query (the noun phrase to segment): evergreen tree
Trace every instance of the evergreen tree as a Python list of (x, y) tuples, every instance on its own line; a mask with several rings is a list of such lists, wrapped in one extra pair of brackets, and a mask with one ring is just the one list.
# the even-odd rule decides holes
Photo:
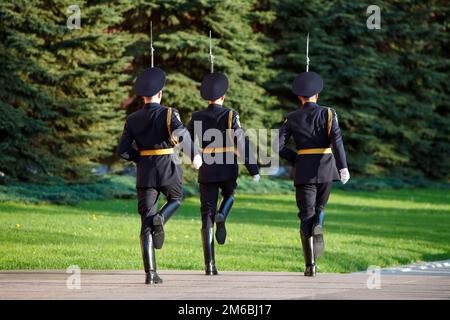
[[(272, 40), (260, 32), (258, 28), (271, 23), (275, 15), (257, 0), (238, 1), (232, 0), (216, 0), (212, 1), (200, 0), (183, 0), (181, 1), (143, 1), (125, 13), (124, 29), (136, 36), (136, 40), (129, 48), (135, 57), (134, 72), (135, 76), (144, 69), (150, 67), (150, 41), (149, 36), (150, 21), (153, 21), (153, 30), (155, 54), (154, 61), (156, 66), (165, 70), (167, 77), (162, 104), (176, 108), (180, 111), (182, 121), (187, 122), (193, 112), (205, 108), (208, 104), (200, 96), (200, 83), (204, 76), (210, 72), (209, 51), (209, 31), (212, 30), (212, 37), (214, 60), (214, 71), (225, 73), (229, 80), (229, 87), (224, 106), (239, 112), (242, 125), (246, 128), (270, 128), (281, 114), (273, 108), (277, 100), (266, 91), (265, 85), (273, 75), (273, 71), (269, 67), (273, 47)], [(129, 92), (133, 99), (129, 99), (128, 112), (131, 113), (142, 106), (142, 101)], [(185, 180), (194, 180), (196, 175), (189, 166), (185, 166)]]
[(295, 74), (304, 71), (305, 61), (306, 33), (310, 32), (310, 70), (321, 74), (325, 82), (325, 88), (320, 97), (320, 102), (336, 109), (343, 129), (351, 171), (366, 175), (397, 175), (402, 176), (425, 175), (431, 178), (447, 178), (450, 171), (448, 161), (443, 160), (450, 153), (449, 136), (448, 104), (445, 100), (448, 95), (448, 59), (444, 52), (448, 37), (445, 24), (448, 8), (442, 1), (389, 1), (379, 2), (382, 20), (380, 30), (369, 30), (366, 26), (366, 12), (367, 4), (344, 1), (298, 1), (284, 0), (271, 2), (272, 7), (277, 13), (277, 19), (274, 24), (275, 38), (279, 38), (274, 67), (280, 72), (271, 85), (271, 92), (280, 96), (280, 106), (288, 106), (288, 110), (293, 110), (298, 103), (290, 92), (290, 85)]
[(7, 177), (31, 180), (53, 175), (70, 179), (83, 179), (88, 177), (95, 163), (111, 153), (122, 125), (119, 120), (123, 117), (118, 107), (127, 90), (123, 83), (129, 78), (123, 71), (131, 61), (124, 57), (126, 35), (113, 27), (121, 23), (121, 6), (111, 6), (106, 1), (78, 1), (81, 11), (81, 29), (67, 29), (66, 22), (69, 15), (67, 9), (73, 2), (60, 0), (42, 2), (17, 0), (11, 3), (1, 2), (0, 7), (0, 37), (1, 41), (0, 92), (0, 134), (2, 138), (0, 144), (0, 169)]
[[(187, 120), (193, 111), (206, 107), (207, 103), (200, 98), (199, 88), (201, 80), (210, 70), (209, 55), (209, 30), (212, 30), (214, 62), (214, 71), (226, 73), (230, 84), (225, 103), (226, 107), (239, 111), (243, 124), (252, 127), (262, 127), (273, 123), (273, 118), (268, 114), (277, 100), (268, 94), (264, 86), (274, 72), (267, 67), (271, 60), (272, 41), (254, 28), (256, 24), (267, 24), (273, 20), (273, 12), (258, 8), (258, 1), (235, 1), (231, 0), (219, 1), (191, 0), (190, 1), (159, 1), (141, 2), (126, 13), (125, 29), (134, 34), (140, 35), (140, 39), (131, 47), (136, 58), (134, 66), (135, 74), (150, 66), (149, 35), (149, 25), (152, 20), (154, 29), (155, 65), (165, 70), (168, 78), (164, 92), (163, 103), (179, 109), (183, 120)], [(129, 110), (133, 111), (136, 107), (136, 100)]]
[(450, 167), (447, 159), (450, 152), (449, 133), (449, 60), (446, 50), (448, 46), (448, 4), (442, 0), (376, 1), (381, 9), (381, 30), (369, 30), (366, 26), (368, 4), (338, 0), (331, 1), (271, 0), (174, 0), (166, 1), (146, 0), (137, 2), (126, 0), (111, 2), (101, 0), (77, 2), (81, 10), (81, 29), (69, 30), (66, 25), (67, 9), (72, 3), (67, 0), (37, 1), (0, 2), (0, 172), (13, 179), (42, 181), (45, 177), (54, 176), (77, 180), (88, 178), (94, 165), (113, 154), (123, 123), (125, 112), (130, 113), (143, 104), (132, 93), (133, 79), (145, 68), (150, 67), (149, 26), (152, 20), (154, 28), (155, 65), (165, 70), (168, 77), (163, 103), (179, 109), (183, 120), (187, 120), (192, 112), (205, 107), (206, 103), (200, 98), (199, 86), (202, 79), (210, 70), (208, 58), (208, 31), (212, 30), (216, 71), (226, 73), (231, 82), (225, 106), (240, 112), (243, 126), (253, 128), (270, 127), (281, 121), (284, 115), (298, 107), (298, 102), (291, 92), (291, 84), (295, 75), (305, 70), (306, 33), (310, 33), (310, 70), (319, 72), (326, 82), (319, 102), (336, 109), (343, 132), (352, 172), (365, 175), (423, 175), (430, 178), (449, 179)]

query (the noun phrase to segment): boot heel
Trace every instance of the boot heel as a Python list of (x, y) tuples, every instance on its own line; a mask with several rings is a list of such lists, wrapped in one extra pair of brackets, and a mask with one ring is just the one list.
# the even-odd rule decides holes
[(163, 280), (161, 279), (156, 271), (151, 271), (147, 273), (146, 272), (145, 284), (158, 284), (163, 283)]
[(228, 196), (223, 198), (220, 204), (219, 209), (216, 214), (215, 213), (214, 219), (216, 223), (216, 231), (215, 233), (216, 239), (219, 245), (223, 245), (225, 243), (227, 234), (225, 223), (227, 217), (230, 212), (234, 202), (234, 198), (232, 196)]
[(161, 215), (158, 214), (157, 213), (153, 219), (153, 223), (154, 229), (153, 233), (154, 245), (155, 249), (161, 249), (164, 243), (165, 236), (164, 231), (164, 221)]
[(215, 265), (206, 265), (205, 268), (205, 275), (211, 276), (216, 275), (218, 275), (218, 272)]
[(304, 271), (304, 276), (311, 277), (315, 277), (316, 275), (316, 269), (315, 265), (311, 265), (313, 266), (306, 266), (305, 273)]
[(227, 234), (226, 229), (225, 222), (219, 222), (221, 223), (216, 223), (216, 231), (215, 233), (216, 239), (219, 245), (223, 245), (225, 243)]

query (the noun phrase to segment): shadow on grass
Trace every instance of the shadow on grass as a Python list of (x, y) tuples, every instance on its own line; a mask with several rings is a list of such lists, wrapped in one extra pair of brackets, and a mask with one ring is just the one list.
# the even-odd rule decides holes
[(388, 189), (384, 190), (379, 190), (370, 192), (364, 191), (349, 191), (343, 190), (339, 191), (340, 196), (341, 195), (357, 196), (358, 198), (370, 200), (383, 200), (402, 201), (416, 203), (426, 203), (435, 204), (450, 205), (450, 192), (443, 192), (443, 190), (437, 189), (403, 189), (399, 190), (395, 189), (391, 190)]
[(436, 261), (445, 260), (449, 259), (450, 255), (450, 253), (448, 252), (444, 254), (422, 254), (421, 256), (421, 260), (424, 261)]

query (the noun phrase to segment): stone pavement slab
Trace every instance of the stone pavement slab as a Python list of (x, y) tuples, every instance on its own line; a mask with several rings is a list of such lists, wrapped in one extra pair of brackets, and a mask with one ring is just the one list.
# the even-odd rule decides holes
[(368, 289), (367, 282), (370, 276), (364, 273), (344, 274), (319, 274), (314, 278), (304, 277), (302, 273), (273, 272), (222, 272), (217, 277), (206, 276), (200, 271), (160, 271), (160, 276), (164, 279), (164, 284), (151, 286), (143, 284), (144, 276), (142, 271), (81, 271), (80, 289), (68, 289), (66, 280), (71, 276), (64, 271), (48, 270), (46, 271), (0, 271), (0, 299), (153, 299), (184, 299), (205, 300), (228, 299), (232, 300), (255, 299), (416, 299), (450, 299), (450, 275), (392, 274), (380, 274), (379, 289)]

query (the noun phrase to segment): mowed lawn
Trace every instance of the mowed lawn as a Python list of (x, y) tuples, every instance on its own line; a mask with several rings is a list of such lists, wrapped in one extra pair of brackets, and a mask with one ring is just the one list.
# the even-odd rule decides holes
[[(319, 272), (351, 272), (365, 270), (372, 265), (383, 267), (405, 264), (418, 261), (450, 259), (450, 194), (445, 190), (418, 189), (414, 190), (387, 190), (371, 192), (348, 192), (336, 190), (332, 195), (326, 211), (325, 228), (326, 253), (318, 262)], [(85, 202), (76, 206), (36, 205), (13, 203), (0, 203), (0, 269), (63, 269), (76, 264), (83, 269), (142, 269), (138, 236), (140, 222), (134, 199)], [(218, 270), (262, 271), (302, 271), (304, 267), (299, 235), (299, 223), (293, 195), (238, 195), (228, 222), (228, 236), (226, 245), (215, 247)], [(166, 226), (166, 241), (162, 250), (157, 252), (158, 265), (159, 269), (178, 269), (203, 270), (203, 261), (200, 230), (199, 203), (198, 198), (187, 198), (179, 211)]]

